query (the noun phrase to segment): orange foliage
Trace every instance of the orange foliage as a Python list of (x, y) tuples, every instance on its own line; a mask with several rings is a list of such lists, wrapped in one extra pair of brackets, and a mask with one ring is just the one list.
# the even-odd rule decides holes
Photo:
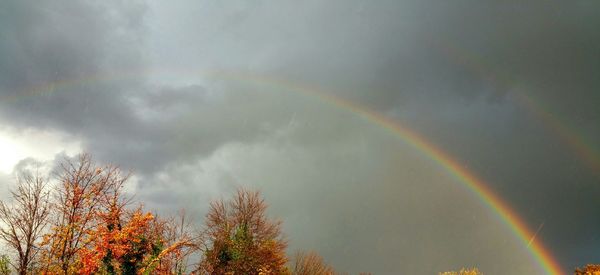
[(184, 274), (188, 266), (187, 258), (192, 254), (198, 251), (198, 245), (195, 239), (190, 232), (191, 225), (189, 219), (184, 210), (181, 210), (179, 214), (175, 217), (162, 220), (157, 217), (153, 221), (151, 225), (151, 234), (157, 236), (161, 236), (164, 250), (148, 264), (148, 270), (152, 269), (155, 273), (162, 274)]
[[(44, 250), (39, 272), (43, 274), (91, 274), (98, 273), (121, 274), (136, 274), (144, 270), (148, 271), (155, 270), (156, 266), (148, 267), (162, 257), (170, 256), (171, 261), (182, 262), (182, 249), (190, 244), (188, 240), (183, 241), (172, 236), (166, 237), (168, 224), (159, 220), (149, 213), (144, 213), (141, 208), (134, 210), (126, 210), (128, 200), (124, 198), (121, 190), (128, 176), (123, 176), (118, 168), (112, 166), (96, 167), (88, 155), (81, 155), (77, 161), (64, 162), (53, 210), (55, 217), (53, 226), (41, 245)], [(173, 273), (167, 268), (162, 267), (163, 274)]]
[(154, 240), (148, 234), (149, 223), (154, 217), (149, 213), (144, 213), (139, 209), (130, 214), (129, 221), (121, 221), (120, 219), (109, 221), (103, 226), (98, 227), (91, 235), (93, 239), (89, 247), (84, 247), (80, 252), (82, 265), (79, 272), (83, 274), (89, 274), (96, 273), (102, 268), (121, 274), (126, 270), (134, 272), (141, 268), (141, 264), (145, 258), (150, 256), (153, 250)]
[(128, 176), (122, 176), (119, 169), (112, 166), (96, 167), (89, 155), (82, 155), (75, 161), (67, 160), (62, 165), (62, 172), (59, 178), (59, 185), (55, 191), (54, 212), (55, 218), (50, 232), (46, 235), (42, 244), (46, 249), (43, 254), (43, 263), (42, 267), (45, 272), (67, 274), (78, 271), (84, 261), (90, 260), (81, 258), (81, 250), (88, 247), (95, 238), (94, 234), (101, 220), (99, 216), (103, 208), (106, 208), (111, 198), (118, 198), (120, 189)]
[(467, 269), (463, 268), (458, 272), (454, 271), (444, 272), (440, 273), (440, 275), (482, 275), (482, 273), (476, 268), (471, 268)]
[(600, 264), (589, 264), (583, 269), (577, 268), (575, 271), (575, 275), (600, 275)]

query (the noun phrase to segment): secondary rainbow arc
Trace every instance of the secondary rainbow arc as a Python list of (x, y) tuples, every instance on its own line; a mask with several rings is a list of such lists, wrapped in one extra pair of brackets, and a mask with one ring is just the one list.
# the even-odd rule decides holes
[[(511, 99), (537, 119), (550, 131), (556, 135), (562, 142), (572, 149), (575, 154), (583, 161), (596, 176), (600, 176), (600, 153), (590, 143), (585, 141), (583, 135), (571, 127), (568, 122), (561, 120), (559, 116), (554, 115), (550, 108), (544, 105), (540, 99), (534, 99), (532, 95), (523, 91), (509, 91), (509, 95)], [(473, 52), (467, 51), (448, 40), (443, 40), (439, 38), (431, 38), (430, 44), (453, 62), (463, 67), (474, 74), (478, 75), (492, 84), (503, 88), (512, 86), (518, 82), (513, 75), (498, 72), (494, 67), (486, 62), (483, 56), (478, 55)]]

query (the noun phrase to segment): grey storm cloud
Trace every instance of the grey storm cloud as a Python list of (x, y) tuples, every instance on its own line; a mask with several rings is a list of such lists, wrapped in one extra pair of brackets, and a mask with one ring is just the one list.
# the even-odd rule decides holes
[[(86, 149), (102, 160), (123, 163), (127, 167), (146, 172), (159, 168), (166, 162), (180, 157), (176, 153), (187, 154), (171, 141), (189, 144), (193, 152), (205, 153), (212, 150), (225, 140), (251, 135), (248, 131), (239, 133), (233, 120), (230, 128), (208, 129), (202, 126), (216, 127), (224, 122), (219, 120), (226, 117), (225, 113), (217, 108), (202, 110), (194, 118), (190, 113), (204, 101), (201, 87), (196, 85), (177, 87), (147, 85), (143, 81), (144, 75), (140, 74), (124, 77), (118, 75), (123, 72), (140, 71), (145, 62), (142, 58), (141, 51), (144, 33), (143, 18), (146, 7), (140, 4), (115, 1), (113, 5), (88, 2), (69, 4), (59, 1), (46, 1), (39, 3), (17, 1), (4, 3), (2, 20), (7, 22), (1, 26), (2, 44), (0, 85), (2, 94), (2, 118), (11, 124), (25, 127), (56, 128), (83, 138)], [(187, 140), (196, 140), (202, 134), (202, 142), (192, 144)], [(179, 118), (187, 116), (189, 121), (178, 122)]]
[[(124, 100), (132, 84), (128, 83), (122, 86), (113, 84), (60, 86), (62, 82), (87, 78), (114, 70), (119, 66), (139, 66), (141, 60), (134, 49), (139, 43), (140, 22), (143, 8), (138, 5), (123, 5), (119, 7), (106, 7), (102, 4), (89, 2), (68, 3), (64, 1), (7, 1), (2, 3), (2, 11), (0, 33), (2, 40), (0, 47), (0, 85), (2, 116), (3, 122), (24, 127), (56, 128), (78, 136), (102, 138), (108, 134), (112, 138), (120, 133), (128, 135), (142, 130), (132, 115), (132, 110)], [(99, 141), (90, 138), (85, 141), (94, 144)]]
[[(239, 184), (261, 189), (271, 205), (271, 214), (282, 218), (293, 249), (315, 249), (342, 271), (370, 271), (376, 274), (429, 274), (475, 264), (488, 274), (522, 274), (538, 272), (531, 256), (506, 226), (472, 194), (434, 162), (389, 131), (350, 110), (278, 83), (287, 81), (319, 89), (399, 121), (422, 134), (490, 185), (533, 229), (544, 223), (539, 236), (567, 269), (597, 260), (600, 234), (598, 177), (556, 131), (514, 98), (514, 93), (525, 93), (543, 107), (550, 116), (587, 142), (587, 148), (600, 149), (600, 92), (600, 60), (599, 3), (594, 1), (459, 1), (436, 3), (421, 1), (379, 1), (375, 3), (356, 1), (226, 1), (75, 2), (49, 1), (4, 1), (0, 6), (0, 121), (10, 127), (58, 130), (81, 140), (83, 148), (102, 162), (112, 162), (134, 171), (135, 196), (153, 210), (168, 213), (184, 207), (199, 218), (205, 213), (209, 200), (228, 195)], [(213, 70), (262, 76), (282, 81), (269, 83), (248, 77), (215, 77), (197, 72)], [(0, 174), (0, 183), (9, 182), (11, 176)]]

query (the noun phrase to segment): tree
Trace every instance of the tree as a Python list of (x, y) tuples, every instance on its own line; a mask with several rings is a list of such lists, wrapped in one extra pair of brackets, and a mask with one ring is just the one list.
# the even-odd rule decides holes
[(206, 218), (206, 223), (203, 235), (204, 253), (199, 265), (199, 274), (288, 274), (289, 272), (286, 267), (287, 259), (284, 253), (288, 243), (282, 237), (280, 222), (269, 220), (266, 216), (267, 205), (258, 193), (239, 188), (234, 198), (227, 202), (220, 200), (212, 203)]
[(575, 275), (600, 275), (600, 264), (587, 264), (585, 268), (581, 269), (580, 268), (576, 268), (575, 273)]
[(47, 180), (38, 173), (32, 174), (25, 172), (17, 176), (17, 186), (16, 190), (11, 190), (12, 200), (11, 205), (0, 201), (0, 221), (3, 226), (0, 230), (0, 237), (10, 248), (16, 252), (16, 269), (19, 274), (27, 274), (38, 255), (39, 250), (38, 243), (48, 222), (48, 218), (50, 211), (49, 194), (46, 188)]
[[(137, 274), (144, 266), (144, 262), (149, 260), (160, 253), (160, 236), (153, 236), (149, 234), (149, 230), (150, 222), (155, 218), (149, 213), (144, 213), (140, 207), (136, 210), (126, 214), (127, 217), (120, 216), (113, 218), (107, 219), (103, 226), (99, 226), (89, 234), (94, 237), (90, 245), (81, 249), (79, 253), (81, 260), (81, 266), (78, 271), (81, 274), (94, 274), (98, 273), (119, 274)], [(112, 216), (113, 213), (108, 212), (101, 216)]]
[[(198, 250), (197, 238), (191, 232), (191, 223), (189, 218), (183, 209), (174, 217), (170, 217), (163, 219), (157, 216), (151, 223), (151, 234), (155, 236), (161, 236), (161, 246), (166, 248), (162, 253), (159, 258), (154, 259), (154, 265), (147, 268), (146, 270), (151, 270), (159, 274), (186, 274), (188, 267), (188, 257), (197, 252)], [(165, 253), (168, 249), (170, 253)]]
[[(149, 213), (144, 213), (141, 207), (132, 211), (125, 208), (130, 201), (121, 194), (125, 178), (121, 180), (110, 180), (107, 189), (98, 196), (99, 200), (98, 206), (94, 219), (97, 225), (89, 230), (90, 243), (79, 250), (77, 258), (80, 262), (78, 272), (84, 274), (90, 274), (99, 272), (111, 274), (136, 274), (142, 266), (144, 258), (155, 250), (155, 244), (160, 237), (148, 234), (149, 224), (155, 218)], [(115, 175), (120, 174), (115, 171)]]
[(292, 266), (292, 275), (332, 275), (336, 273), (333, 268), (324, 262), (323, 258), (315, 252), (303, 252), (301, 251), (296, 253), (294, 258), (294, 262)]
[(453, 271), (447, 272), (443, 272), (439, 274), (441, 275), (482, 275), (482, 273), (476, 268), (466, 268), (468, 269), (462, 268), (459, 272)]
[(161, 259), (167, 258), (177, 263), (181, 262), (182, 251), (191, 246), (191, 242), (182, 235), (165, 235), (171, 230), (178, 230), (176, 226), (158, 220), (154, 215), (143, 211), (142, 207), (135, 209), (128, 208), (131, 201), (121, 192), (129, 175), (122, 173), (119, 168), (111, 165), (98, 166), (93, 163), (89, 155), (79, 155), (76, 160), (67, 160), (61, 164), (58, 187), (54, 191), (54, 215), (53, 226), (44, 241), (44, 264), (39, 273), (56, 274), (144, 274), (156, 271), (162, 274), (172, 274), (171, 270), (161, 264)]
[(71, 274), (81, 268), (81, 260), (79, 253), (82, 249), (89, 246), (94, 239), (93, 233), (100, 221), (98, 214), (111, 198), (118, 196), (119, 189), (127, 179), (127, 175), (123, 175), (117, 167), (108, 165), (101, 167), (94, 164), (90, 156), (82, 153), (76, 160), (65, 160), (61, 165), (61, 170), (58, 176), (58, 185), (54, 193), (53, 209), (55, 213), (53, 218), (51, 232), (45, 236), (44, 244), (47, 248), (44, 252), (44, 271), (51, 273)]

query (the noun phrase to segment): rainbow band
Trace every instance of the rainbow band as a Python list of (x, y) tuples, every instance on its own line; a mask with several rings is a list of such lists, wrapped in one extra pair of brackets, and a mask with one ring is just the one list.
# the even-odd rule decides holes
[[(495, 212), (528, 250), (539, 265), (545, 274), (566, 274), (548, 250), (544, 247), (542, 243), (533, 239), (534, 235), (521, 218), (482, 181), (443, 151), (409, 128), (390, 118), (350, 101), (313, 88), (304, 87), (291, 82), (245, 73), (217, 71), (203, 72), (191, 73), (191, 75), (204, 75), (222, 77), (229, 79), (245, 80), (272, 85), (276, 87), (284, 87), (290, 90), (316, 98), (350, 112), (389, 131), (440, 166), (449, 174), (455, 178), (464, 186), (478, 197), (484, 205)], [(0, 101), (11, 101), (24, 97), (53, 92), (59, 89), (82, 83), (90, 83), (145, 75), (154, 71), (145, 71), (129, 72), (99, 76), (94, 76), (76, 79), (58, 81), (31, 89), (19, 95), (0, 97)], [(170, 70), (179, 74), (190, 75), (189, 72)]]
[(340, 107), (386, 129), (440, 166), (448, 173), (455, 178), (479, 198), (481, 202), (498, 215), (501, 219), (519, 239), (525, 248), (527, 248), (546, 274), (566, 274), (552, 255), (541, 242), (533, 240), (534, 234), (515, 212), (502, 200), (481, 180), (446, 153), (409, 128), (388, 117), (350, 101), (313, 88), (309, 88), (285, 81), (246, 74), (221, 72), (217, 75), (237, 79), (247, 79), (262, 83), (270, 84), (280, 87), (285, 87), (294, 91), (313, 96), (333, 105)]

